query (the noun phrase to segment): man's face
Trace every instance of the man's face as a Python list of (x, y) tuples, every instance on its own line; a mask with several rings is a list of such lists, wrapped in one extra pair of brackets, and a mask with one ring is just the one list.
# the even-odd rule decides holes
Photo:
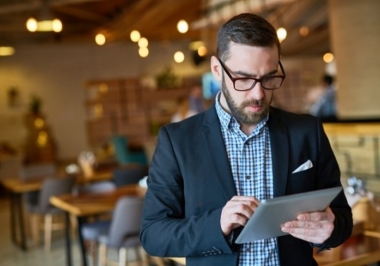
[[(229, 112), (242, 124), (253, 126), (255, 125), (267, 116), (272, 98), (273, 91), (264, 90), (259, 82), (252, 89), (247, 91), (236, 91), (233, 87), (233, 83), (226, 73), (225, 73), (217, 59), (214, 57), (211, 62), (212, 70), (215, 78), (222, 82), (222, 88), (221, 103), (224, 109)], [(240, 44), (230, 43), (230, 57), (224, 62), (229, 71), (234, 78), (243, 77), (248, 77), (261, 78), (267, 76), (276, 74), (278, 67), (278, 53), (276, 45), (270, 48), (262, 47), (256, 47)]]

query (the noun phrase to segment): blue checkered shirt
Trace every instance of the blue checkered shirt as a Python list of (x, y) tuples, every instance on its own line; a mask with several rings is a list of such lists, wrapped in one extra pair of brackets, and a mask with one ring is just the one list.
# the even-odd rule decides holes
[[(273, 198), (273, 183), (272, 164), (270, 143), (269, 130), (266, 124), (268, 118), (260, 122), (248, 137), (240, 130), (240, 126), (236, 119), (223, 110), (219, 102), (219, 94), (216, 97), (216, 111), (220, 121), (222, 134), (224, 141), (232, 172), (236, 189), (238, 195), (247, 196), (253, 196), (260, 200)], [(277, 245), (277, 238), (271, 238), (244, 244), (241, 246), (239, 254), (239, 266), (280, 266)]]

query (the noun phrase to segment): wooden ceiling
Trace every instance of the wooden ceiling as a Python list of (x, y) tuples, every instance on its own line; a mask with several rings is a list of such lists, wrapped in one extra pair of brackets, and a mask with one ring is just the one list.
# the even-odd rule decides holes
[[(130, 42), (129, 35), (132, 30), (136, 29), (151, 42), (156, 41), (168, 41), (185, 40), (189, 41), (211, 39), (214, 46), (214, 38), (219, 24), (238, 9), (233, 5), (239, 2), (244, 6), (239, 11), (258, 13), (267, 18), (275, 27), (284, 26), (288, 32), (288, 36), (283, 42), (283, 55), (320, 55), (329, 51), (328, 13), (325, 0), (241, 0), (219, 1), (218, 5), (210, 6), (210, 2), (217, 1), (199, 0), (51, 0), (47, 1), (29, 0), (0, 0), (0, 45), (8, 44), (16, 46), (20, 44), (37, 43), (84, 42), (94, 42), (94, 36), (98, 33), (103, 33), (109, 42), (123, 41)], [(31, 33), (27, 31), (25, 25), (27, 19), (32, 16), (39, 18), (44, 6), (52, 15), (62, 20), (64, 30), (60, 33), (40, 32)], [(219, 17), (218, 21), (195, 29), (196, 22), (211, 16), (211, 13)], [(190, 22), (190, 30), (184, 34), (179, 33), (176, 28), (176, 23), (182, 19)], [(299, 29), (303, 26), (307, 26), (309, 31), (307, 36), (300, 36)], [(259, 8), (252, 6), (260, 2)], [(222, 9), (228, 10), (228, 14), (224, 13)]]

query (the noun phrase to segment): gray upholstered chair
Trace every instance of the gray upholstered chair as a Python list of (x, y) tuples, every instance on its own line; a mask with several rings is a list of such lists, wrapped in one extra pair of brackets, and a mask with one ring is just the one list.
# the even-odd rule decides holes
[[(24, 165), (19, 169), (19, 175), (20, 179), (26, 181), (31, 179), (51, 177), (55, 175), (57, 171), (57, 168), (55, 164), (50, 162), (46, 162), (48, 163), (40, 163)], [(39, 191), (31, 191), (33, 192), (28, 192), (23, 194), (23, 199), (28, 209), (29, 207), (30, 206), (34, 206), (37, 204), (39, 196)]]
[(136, 184), (138, 184), (141, 179), (148, 174), (148, 168), (146, 165), (136, 164), (130, 164), (122, 166), (121, 166), (114, 169), (112, 174), (113, 176), (113, 180), (116, 186), (119, 187), (127, 185)]
[(84, 193), (88, 193), (105, 192), (112, 191), (116, 189), (116, 186), (114, 182), (112, 181), (100, 181), (92, 183), (91, 183), (81, 186), (77, 188), (77, 191), (79, 194)]
[[(93, 265), (97, 265), (97, 255), (98, 257), (97, 251), (98, 247), (97, 243), (97, 239), (100, 235), (108, 232), (109, 227), (111, 223), (111, 220), (106, 218), (100, 217), (94, 217), (97, 218), (95, 221), (84, 222), (81, 227), (82, 240), (86, 242), (87, 251), (91, 256), (93, 261)], [(92, 193), (107, 192), (116, 189), (115, 184), (111, 181), (102, 181), (94, 183), (88, 184), (82, 187), (78, 188), (78, 193)]]
[(139, 238), (140, 226), (140, 221), (142, 213), (143, 203), (143, 198), (124, 196), (118, 200), (108, 232), (101, 235), (98, 239), (100, 246), (100, 261), (101, 265), (105, 265), (107, 260), (107, 249), (109, 248), (118, 250), (119, 254), (119, 265), (126, 265), (128, 258), (128, 254), (127, 249), (134, 248), (136, 259), (141, 258), (141, 254), (137, 251), (142, 250)]
[(44, 217), (44, 224), (43, 231), (44, 229), (45, 249), (46, 251), (50, 251), (51, 245), (51, 236), (52, 230), (60, 229), (64, 229), (64, 223), (53, 224), (53, 215), (60, 214), (64, 212), (50, 204), (50, 197), (63, 194), (67, 194), (71, 193), (74, 186), (75, 180), (75, 176), (65, 176), (61, 177), (48, 178), (44, 180), (36, 202), (33, 205), (31, 201), (27, 206), (28, 210), (32, 217), (31, 221), (32, 223), (32, 232), (35, 242), (39, 243), (39, 233), (40, 225), (39, 221), (41, 216)]

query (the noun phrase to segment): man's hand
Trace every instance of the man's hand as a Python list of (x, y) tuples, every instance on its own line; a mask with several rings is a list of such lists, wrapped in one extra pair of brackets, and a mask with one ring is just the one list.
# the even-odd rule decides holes
[(255, 197), (241, 196), (234, 196), (231, 200), (226, 203), (222, 210), (220, 222), (222, 231), (225, 236), (226, 236), (234, 229), (240, 226), (244, 226), (249, 218), (251, 217), (258, 206), (260, 202)]
[(298, 215), (296, 220), (287, 222), (280, 227), (283, 232), (287, 232), (291, 235), (297, 238), (313, 243), (318, 244), (322, 243), (331, 236), (331, 234), (334, 228), (334, 224), (335, 216), (329, 207), (322, 212), (318, 212), (304, 213)]

